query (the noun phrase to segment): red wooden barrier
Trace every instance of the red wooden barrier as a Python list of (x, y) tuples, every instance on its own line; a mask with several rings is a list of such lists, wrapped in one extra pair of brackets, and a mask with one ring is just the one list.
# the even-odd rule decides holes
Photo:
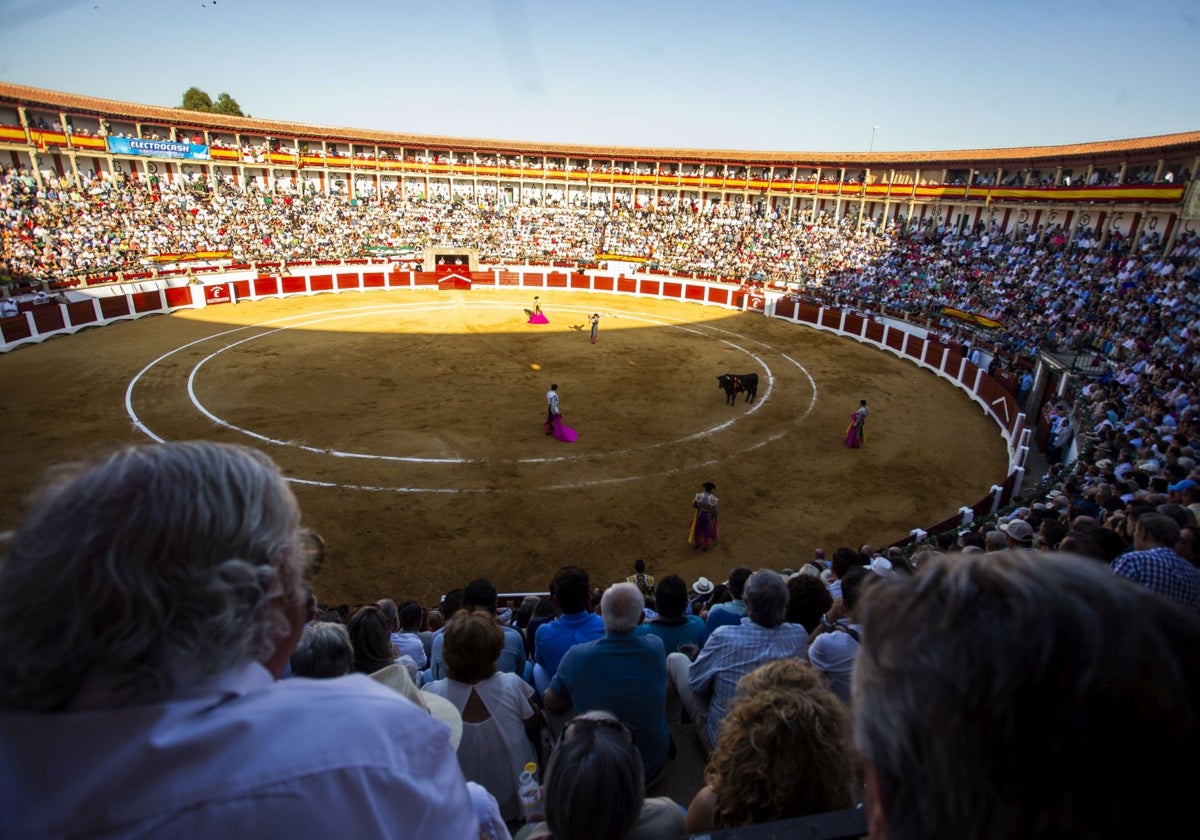
[(134, 311), (141, 314), (162, 310), (162, 303), (159, 291), (155, 290), (150, 292), (135, 292), (131, 296)]
[(131, 314), (128, 302), (125, 296), (118, 297), (107, 297), (99, 299), (100, 303), (101, 314), (104, 319), (112, 319), (120, 317), (127, 316)]

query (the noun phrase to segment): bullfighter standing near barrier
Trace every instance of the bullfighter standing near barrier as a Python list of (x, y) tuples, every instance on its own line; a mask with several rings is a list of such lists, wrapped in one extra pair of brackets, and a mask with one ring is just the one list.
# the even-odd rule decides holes
[(696, 550), (707, 550), (710, 541), (717, 541), (718, 498), (713, 493), (716, 484), (707, 481), (703, 485), (703, 491), (695, 495), (692, 506), (695, 510), (689, 534), (689, 540)]

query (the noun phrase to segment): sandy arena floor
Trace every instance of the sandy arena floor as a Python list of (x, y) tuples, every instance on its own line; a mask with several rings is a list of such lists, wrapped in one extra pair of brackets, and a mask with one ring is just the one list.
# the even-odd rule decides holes
[[(584, 293), (540, 292), (549, 325), (526, 324), (529, 289), (350, 293), (217, 306), (85, 331), (0, 356), (0, 412), (8, 435), (0, 492), (4, 529), (14, 526), (45, 467), (127, 443), (199, 438), (256, 445), (271, 454), (292, 480), (307, 521), (327, 538), (331, 551), (315, 589), (329, 603), (415, 597), (426, 603), (478, 576), (491, 577), (502, 591), (544, 590), (555, 569), (568, 562), (585, 566), (598, 586), (625, 577), (640, 556), (653, 574), (724, 579), (731, 566), (795, 567), (819, 547), (889, 542), (950, 515), (1003, 479), (1008, 461), (997, 427), (974, 403), (943, 380), (887, 353), (780, 321), (693, 304)], [(721, 500), (720, 541), (707, 552), (695, 552), (686, 542), (691, 497), (709, 479)], [(580, 437), (571, 445), (543, 435), (544, 393), (557, 382), (564, 416)], [(760, 374), (758, 402), (727, 405), (715, 377), (725, 372)], [(850, 451), (841, 444), (847, 420), (863, 397), (871, 408), (864, 448)], [(587, 314), (602, 312), (598, 344), (588, 343)]]

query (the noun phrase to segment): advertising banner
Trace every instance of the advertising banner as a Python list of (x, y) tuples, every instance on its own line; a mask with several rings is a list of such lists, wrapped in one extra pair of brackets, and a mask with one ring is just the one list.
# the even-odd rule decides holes
[(207, 145), (135, 138), (115, 137), (106, 137), (108, 151), (113, 154), (132, 155), (159, 158), (168, 158), (194, 160), (210, 160), (209, 148)]
[(212, 284), (204, 286), (205, 298), (205, 302), (209, 305), (232, 302), (230, 292), (230, 287), (226, 284)]

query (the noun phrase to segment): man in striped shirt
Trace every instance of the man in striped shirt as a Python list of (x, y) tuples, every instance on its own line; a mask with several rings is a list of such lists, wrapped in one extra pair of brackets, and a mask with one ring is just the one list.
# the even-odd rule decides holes
[(717, 739), (723, 717), (731, 706), (739, 679), (767, 662), (790, 657), (807, 658), (807, 633), (803, 626), (784, 622), (788, 598), (787, 584), (777, 572), (763, 568), (749, 577), (744, 592), (747, 614), (739, 624), (722, 626), (715, 629), (694, 662), (681, 652), (668, 655), (668, 682), (675, 686), (684, 708), (695, 724), (703, 746), (710, 752)]

